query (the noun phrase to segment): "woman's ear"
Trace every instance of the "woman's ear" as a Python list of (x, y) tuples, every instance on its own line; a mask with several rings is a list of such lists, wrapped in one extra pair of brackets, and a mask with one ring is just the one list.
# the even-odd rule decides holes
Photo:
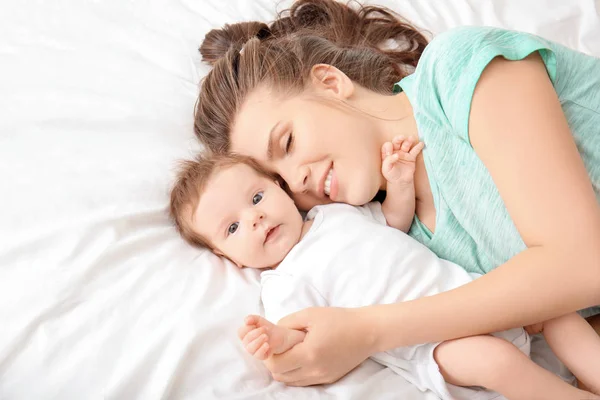
[(311, 81), (312, 85), (317, 92), (326, 93), (334, 96), (342, 100), (348, 99), (354, 92), (354, 83), (345, 73), (333, 66), (326, 64), (317, 64), (312, 67), (311, 72)]

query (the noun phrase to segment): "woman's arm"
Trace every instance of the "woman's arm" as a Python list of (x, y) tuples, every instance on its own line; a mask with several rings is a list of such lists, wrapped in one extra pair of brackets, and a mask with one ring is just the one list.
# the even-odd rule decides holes
[[(382, 330), (400, 332), (402, 339), (383, 336), (379, 348), (389, 348), (401, 345), (440, 340), (507, 329), (549, 319), (600, 303), (600, 211), (590, 182), (557, 97), (538, 54), (521, 61), (508, 61), (501, 58), (494, 59), (484, 71), (475, 89), (469, 122), (471, 144), (489, 171), (514, 222), (528, 248), (491, 272), (469, 284), (434, 297), (397, 305), (397, 317), (383, 322)], [(393, 309), (379, 312), (388, 315)]]
[(454, 290), (408, 302), (368, 307), (349, 312), (336, 309), (309, 309), (283, 319), (279, 324), (297, 329), (306, 329), (307, 335), (302, 344), (272, 360), (269, 367), (277, 380), (303, 386), (338, 380), (373, 352), (420, 343), (441, 341), (532, 324), (600, 303), (600, 211), (585, 169), (576, 147), (558, 99), (539, 56), (533, 55), (522, 61), (507, 61), (500, 58), (494, 59), (484, 71), (474, 93), (469, 124), (470, 139), (475, 150), (488, 169), (516, 226), (528, 248), (491, 272), (472, 282)]

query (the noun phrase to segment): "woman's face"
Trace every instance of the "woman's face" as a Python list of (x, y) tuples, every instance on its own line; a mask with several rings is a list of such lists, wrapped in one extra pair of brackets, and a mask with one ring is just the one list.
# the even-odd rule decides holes
[(337, 104), (345, 94), (339, 91), (323, 90), (318, 99), (313, 95), (300, 94), (283, 99), (265, 87), (258, 87), (248, 97), (240, 109), (231, 133), (232, 151), (253, 157), (271, 170), (279, 174), (286, 182), (299, 209), (307, 210), (316, 205), (332, 202), (342, 202), (354, 205), (361, 205), (371, 201), (382, 186), (380, 141), (372, 118), (359, 111)]

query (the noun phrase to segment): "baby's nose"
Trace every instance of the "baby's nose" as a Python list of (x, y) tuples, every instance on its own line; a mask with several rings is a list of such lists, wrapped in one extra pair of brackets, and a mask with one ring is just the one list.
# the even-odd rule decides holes
[(247, 214), (247, 219), (253, 228), (256, 228), (261, 222), (264, 218), (265, 216), (263, 212), (255, 208), (252, 208)]

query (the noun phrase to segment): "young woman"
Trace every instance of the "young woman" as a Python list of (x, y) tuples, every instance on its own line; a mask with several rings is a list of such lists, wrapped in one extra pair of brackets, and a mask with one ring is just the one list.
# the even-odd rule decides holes
[(336, 381), (374, 352), (418, 343), (441, 341), (528, 325), (582, 309), (587, 316), (597, 313), (600, 295), (600, 60), (532, 35), (491, 28), (465, 27), (441, 34), (428, 45), (422, 35), (387, 10), (372, 6), (354, 10), (332, 0), (306, 0), (298, 2), (269, 27), (259, 23), (238, 24), (209, 32), (200, 50), (214, 67), (203, 82), (197, 106), (195, 127), (199, 139), (213, 151), (230, 151), (252, 156), (284, 179), (301, 209), (332, 201), (362, 205), (386, 189), (381, 172), (381, 145), (397, 136), (418, 137), (426, 144), (415, 172), (416, 217), (409, 233), (444, 258), (485, 276), (455, 290), (409, 302), (356, 309), (308, 309), (282, 320), (281, 325), (308, 331), (304, 343), (275, 358), (268, 364), (276, 380), (300, 386)]

